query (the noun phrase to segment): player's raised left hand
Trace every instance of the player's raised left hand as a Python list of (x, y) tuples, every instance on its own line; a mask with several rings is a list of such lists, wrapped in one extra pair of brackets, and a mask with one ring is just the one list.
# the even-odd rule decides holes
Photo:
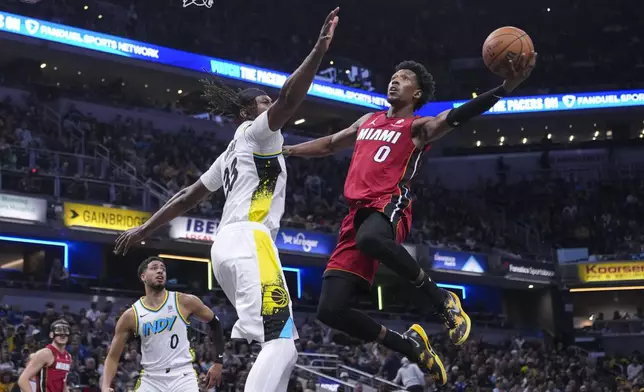
[(142, 225), (125, 231), (118, 237), (116, 241), (115, 246), (113, 253), (117, 255), (126, 255), (127, 252), (132, 245), (145, 239), (145, 233)]
[(325, 20), (324, 24), (320, 33), (318, 41), (316, 46), (325, 52), (327, 51), (333, 38), (335, 29), (339, 21), (339, 17), (337, 16), (339, 12), (339, 7), (337, 7), (329, 13)]
[(536, 65), (537, 55), (536, 51), (527, 54), (523, 53), (520, 58), (514, 61), (510, 60), (509, 74), (506, 78), (503, 84), (504, 89), (508, 92), (510, 92), (517, 88), (520, 84), (528, 78)]
[(207, 389), (210, 389), (214, 387), (218, 387), (221, 385), (222, 377), (222, 373), (223, 365), (218, 363), (214, 363), (209, 369), (207, 373), (207, 381), (208, 379)]

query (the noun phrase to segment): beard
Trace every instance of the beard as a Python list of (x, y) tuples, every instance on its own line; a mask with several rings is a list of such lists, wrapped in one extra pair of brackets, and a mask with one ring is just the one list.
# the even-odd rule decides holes
[(163, 283), (157, 283), (156, 281), (152, 283), (147, 284), (149, 285), (147, 286), (152, 290), (157, 292), (161, 291), (165, 288), (165, 284)]

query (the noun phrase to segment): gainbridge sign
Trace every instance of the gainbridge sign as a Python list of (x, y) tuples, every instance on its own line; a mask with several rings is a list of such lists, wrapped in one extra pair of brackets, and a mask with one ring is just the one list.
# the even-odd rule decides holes
[(151, 214), (146, 212), (140, 211), (117, 208), (66, 202), (64, 205), (64, 223), (67, 227), (74, 228), (84, 228), (115, 231), (123, 231), (141, 225), (149, 219)]
[(623, 281), (644, 280), (644, 261), (621, 261), (619, 262), (597, 263), (579, 264), (578, 267), (579, 280), (586, 283), (595, 282), (616, 282)]

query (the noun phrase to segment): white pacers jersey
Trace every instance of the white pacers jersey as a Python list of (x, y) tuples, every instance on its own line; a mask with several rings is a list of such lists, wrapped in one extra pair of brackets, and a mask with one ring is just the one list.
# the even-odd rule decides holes
[(132, 305), (136, 319), (136, 335), (140, 337), (142, 358), (141, 363), (143, 370), (147, 372), (166, 371), (190, 364), (194, 361), (187, 330), (190, 322), (181, 315), (176, 292), (166, 291), (166, 299), (158, 309), (147, 308), (140, 299)]
[(283, 137), (280, 130), (271, 132), (268, 123), (267, 110), (252, 121), (247, 121), (239, 126), (226, 151), (220, 155), (206, 173), (201, 176), (201, 181), (211, 193), (223, 186), (226, 199), (220, 224), (218, 230), (231, 223), (249, 221), (264, 224), (270, 231), (274, 241), (276, 237), (284, 210), (286, 184), (287, 178), (285, 162), (282, 155)]

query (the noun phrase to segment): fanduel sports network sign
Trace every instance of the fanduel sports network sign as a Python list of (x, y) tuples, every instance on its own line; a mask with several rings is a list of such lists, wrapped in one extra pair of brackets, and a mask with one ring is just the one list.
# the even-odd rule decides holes
[(580, 281), (585, 282), (616, 282), (621, 281), (644, 280), (644, 261), (622, 261), (618, 262), (578, 264), (578, 272)]
[(488, 264), (486, 255), (475, 253), (461, 252), (442, 249), (430, 248), (430, 257), (432, 261), (432, 269), (437, 270), (457, 271), (478, 274), (486, 273)]
[(43, 199), (21, 196), (6, 194), (0, 194), (0, 219), (17, 220), (31, 222), (46, 223), (47, 209), (47, 202)]
[(539, 280), (550, 280), (554, 278), (555, 274), (554, 265), (527, 261), (523, 260), (503, 259), (502, 262), (502, 273), (504, 273), (507, 278), (523, 278)]
[[(259, 85), (280, 88), (289, 75), (285, 73), (231, 61), (186, 52), (137, 41), (4, 12), (0, 12), (0, 31), (110, 54), (201, 72), (206, 69), (214, 74)], [(501, 100), (489, 111), (484, 115), (496, 115), (611, 108), (638, 106), (644, 106), (644, 90), (632, 90), (628, 91), (617, 91), (519, 97), (509, 97)], [(338, 102), (374, 109), (386, 109), (389, 105), (384, 95), (327, 82), (316, 80), (308, 91), (309, 95)], [(431, 102), (418, 111), (418, 115), (435, 115), (443, 111), (462, 105), (466, 101)]]
[(280, 251), (304, 253), (309, 254), (325, 256), (329, 256), (335, 248), (336, 242), (335, 236), (327, 234), (288, 228), (280, 228), (275, 242), (277, 247)]
[(170, 228), (169, 233), (170, 238), (175, 239), (183, 239), (208, 242), (214, 242), (214, 237), (220, 220), (207, 219), (190, 217), (177, 217), (169, 223)]

